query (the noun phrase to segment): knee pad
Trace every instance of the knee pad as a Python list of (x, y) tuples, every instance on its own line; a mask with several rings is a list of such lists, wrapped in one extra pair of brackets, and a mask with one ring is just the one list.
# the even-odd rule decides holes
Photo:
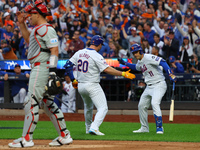
[(60, 136), (65, 137), (69, 132), (66, 127), (66, 126), (63, 113), (62, 112), (55, 103), (52, 98), (48, 97), (49, 98), (45, 97), (43, 100), (44, 108), (43, 108), (45, 112), (49, 117), (54, 125), (57, 131)]
[(27, 95), (29, 96), (26, 96), (24, 104), (25, 117), (24, 122), (23, 132), (22, 136), (28, 141), (28, 140), (32, 139), (32, 136), (36, 126), (39, 119), (39, 112), (38, 114), (39, 108), (39, 104), (37, 100), (34, 95), (30, 94)]

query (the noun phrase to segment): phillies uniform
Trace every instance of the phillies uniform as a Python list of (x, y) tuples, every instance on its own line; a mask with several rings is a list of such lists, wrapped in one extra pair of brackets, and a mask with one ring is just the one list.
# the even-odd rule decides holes
[(34, 131), (39, 118), (38, 112), (39, 110), (39, 104), (41, 104), (41, 108), (43, 108), (45, 112), (50, 118), (54, 125), (59, 135), (65, 135), (69, 133), (69, 132), (66, 128), (65, 122), (63, 118), (64, 117), (60, 109), (57, 109), (57, 105), (53, 102), (53, 97), (51, 97), (45, 94), (45, 85), (47, 84), (49, 75), (49, 66), (50, 52), (49, 48), (55, 47), (58, 46), (58, 42), (57, 35), (54, 29), (51, 25), (47, 24), (43, 24), (35, 27), (32, 31), (30, 35), (30, 40), (27, 59), (28, 58), (30, 61), (32, 70), (31, 71), (29, 81), (28, 93), (28, 97), (25, 102), (25, 116), (23, 132), (22, 136), (27, 140), (32, 139), (33, 131)]
[[(103, 121), (105, 117), (108, 110), (108, 108), (106, 98), (104, 93), (99, 83), (100, 81), (100, 73), (105, 70), (109, 66), (105, 61), (103, 57), (95, 50), (90, 48), (86, 48), (82, 50), (80, 50), (73, 55), (70, 59), (71, 62), (76, 65), (77, 69), (77, 79), (79, 83), (78, 84), (78, 91), (80, 94), (84, 102), (84, 112), (86, 129), (86, 133), (88, 133), (90, 128), (94, 129), (95, 130), (99, 130), (99, 127)], [(97, 112), (93, 122), (92, 123), (93, 111), (93, 102), (97, 110)]]
[(76, 110), (76, 91), (72, 85), (72, 82), (68, 83), (65, 81), (62, 83), (64, 84), (63, 89), (65, 90), (67, 94), (62, 94), (62, 101), (66, 104), (68, 105), (66, 106), (62, 104), (61, 106), (61, 109), (63, 113), (74, 113)]
[(148, 120), (148, 114), (147, 112), (150, 105), (151, 103), (153, 111), (155, 117), (161, 117), (162, 115), (160, 107), (160, 105), (162, 98), (164, 95), (166, 91), (167, 87), (163, 73), (163, 72), (159, 65), (162, 58), (158, 57), (154, 55), (148, 54), (144, 54), (144, 57), (140, 61), (139, 59), (136, 65), (136, 70), (141, 71), (144, 76), (145, 82), (147, 85), (142, 95), (141, 96), (138, 108), (140, 119), (141, 124), (142, 128), (146, 129), (146, 131), (149, 131)]

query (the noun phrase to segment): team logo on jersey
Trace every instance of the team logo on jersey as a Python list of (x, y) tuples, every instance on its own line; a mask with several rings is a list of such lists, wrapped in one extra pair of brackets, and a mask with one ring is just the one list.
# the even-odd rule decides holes
[(58, 39), (56, 38), (52, 38), (51, 40), (50, 38), (50, 43), (52, 43), (53, 44), (58, 42)]

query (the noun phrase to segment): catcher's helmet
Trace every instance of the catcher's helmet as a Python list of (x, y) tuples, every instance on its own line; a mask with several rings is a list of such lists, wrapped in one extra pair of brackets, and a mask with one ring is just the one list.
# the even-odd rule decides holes
[(104, 45), (103, 43), (104, 41), (103, 42), (103, 37), (100, 36), (100, 35), (96, 35), (92, 37), (90, 44), (92, 45), (96, 45), (97, 46), (101, 44)]
[(134, 44), (130, 47), (130, 51), (133, 53), (134, 52), (140, 51), (140, 54), (144, 54), (143, 53), (142, 47), (138, 44)]
[(44, 5), (42, 0), (36, 0), (35, 3), (31, 3), (25, 7), (25, 12), (30, 13), (38, 13), (43, 16), (46, 16), (51, 15), (47, 7)]

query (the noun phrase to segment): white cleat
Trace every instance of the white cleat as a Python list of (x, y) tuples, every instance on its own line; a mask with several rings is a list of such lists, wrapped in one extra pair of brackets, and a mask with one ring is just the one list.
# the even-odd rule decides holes
[(34, 146), (34, 142), (32, 140), (28, 141), (24, 140), (26, 139), (22, 137), (22, 138), (17, 139), (13, 141), (13, 142), (8, 144), (9, 147), (13, 148), (17, 148), (30, 147)]
[(98, 130), (90, 129), (89, 132), (91, 135), (102, 135), (100, 136), (104, 135), (106, 135)]
[(72, 143), (73, 141), (73, 140), (69, 134), (68, 136), (64, 137), (62, 137), (60, 136), (55, 139), (50, 143), (49, 142), (49, 146), (55, 146), (68, 145)]
[(149, 133), (149, 131), (147, 129), (141, 128), (137, 130), (132, 131), (134, 132), (132, 133)]

